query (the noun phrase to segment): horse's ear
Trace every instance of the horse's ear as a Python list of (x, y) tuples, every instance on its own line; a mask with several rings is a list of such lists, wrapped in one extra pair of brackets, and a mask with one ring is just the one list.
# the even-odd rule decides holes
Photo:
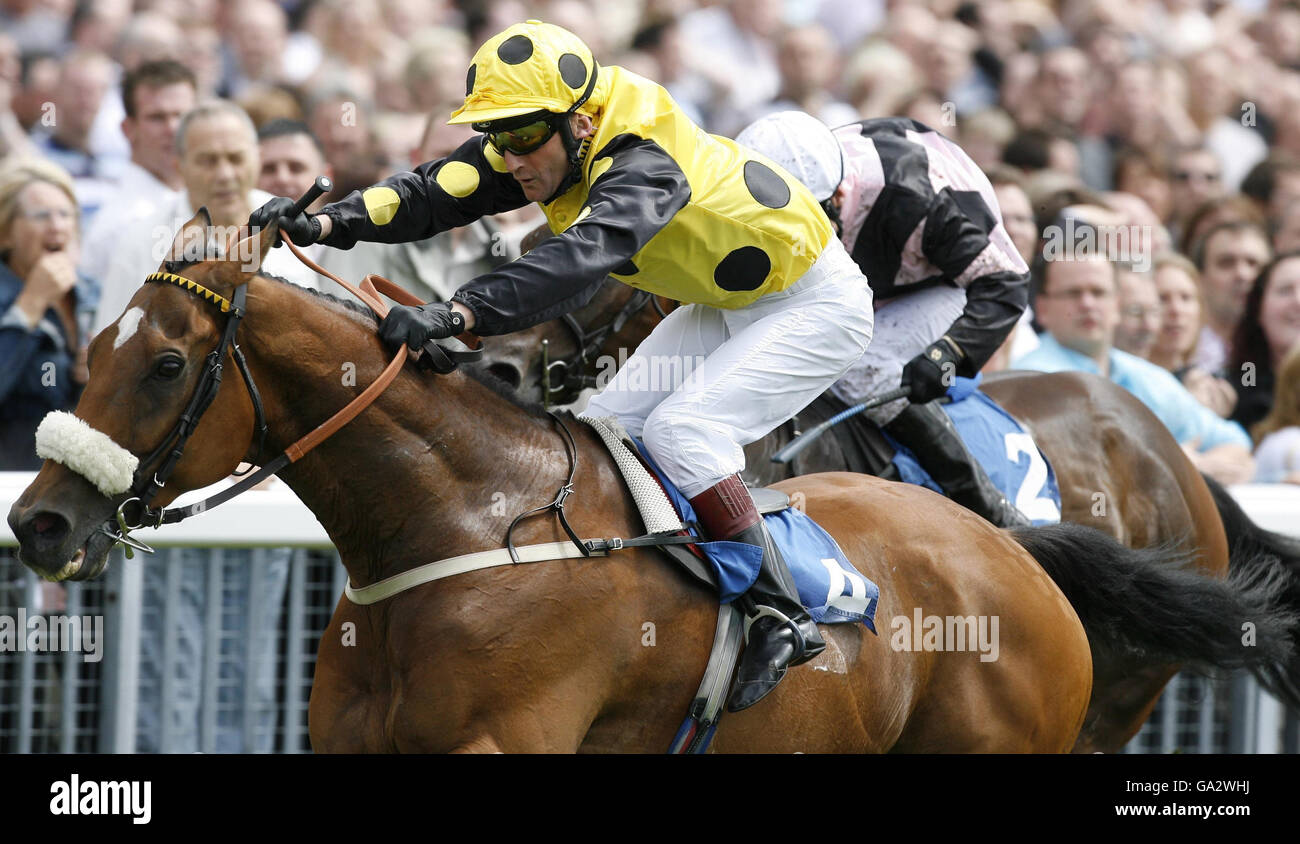
[(189, 263), (203, 260), (207, 254), (207, 240), (212, 224), (211, 216), (205, 206), (199, 209), (192, 218), (183, 224), (177, 232), (171, 245), (164, 256), (160, 271), (165, 270), (168, 263)]
[(238, 233), (232, 235), (227, 245), (226, 262), (238, 264), (242, 272), (250, 276), (260, 268), (263, 261), (273, 247), (279, 230), (279, 226), (274, 224), (251, 232), (247, 237), (239, 239), (238, 235), (247, 230), (242, 228)]

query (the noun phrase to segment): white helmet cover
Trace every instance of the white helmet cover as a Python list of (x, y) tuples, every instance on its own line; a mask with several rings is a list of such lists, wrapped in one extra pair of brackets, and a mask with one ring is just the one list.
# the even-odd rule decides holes
[(749, 125), (735, 139), (737, 143), (756, 151), (780, 165), (809, 189), (818, 202), (824, 202), (832, 196), (843, 178), (844, 165), (842, 148), (829, 127), (816, 118), (804, 112), (792, 110), (770, 114)]

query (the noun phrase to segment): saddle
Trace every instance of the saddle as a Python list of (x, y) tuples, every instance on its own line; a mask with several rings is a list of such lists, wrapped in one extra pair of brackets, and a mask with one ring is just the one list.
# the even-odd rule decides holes
[[(978, 461), (995, 487), (1036, 525), (1060, 522), (1060, 493), (1051, 463), (1037, 446), (1027, 428), (979, 388), (982, 379), (958, 378), (944, 409), (974, 459)], [(933, 481), (916, 455), (892, 439), (862, 413), (834, 425), (823, 436), (833, 436), (849, 471), (870, 474), (886, 480), (920, 485), (947, 494)], [(849, 408), (844, 402), (829, 394), (823, 394), (789, 423), (793, 440), (799, 427), (811, 427)], [(791, 461), (794, 474), (805, 474), (810, 468), (800, 454)]]

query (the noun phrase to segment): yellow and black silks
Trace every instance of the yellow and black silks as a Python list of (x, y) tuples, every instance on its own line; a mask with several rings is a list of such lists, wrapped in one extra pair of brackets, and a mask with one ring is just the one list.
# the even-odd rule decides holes
[[(557, 27), (532, 22), (511, 27), (486, 43), (476, 54), (468, 80), (467, 106), (457, 111), (454, 122), (493, 120), (537, 110), (565, 111), (589, 88), (591, 71), (597, 74), (596, 84), (579, 109), (596, 124), (577, 184), (542, 208), (555, 236), (518, 259), (470, 281), (453, 296), (475, 313), (475, 333), (486, 335), (513, 332), (583, 306), (608, 275), (642, 289), (688, 303), (736, 309), (793, 284), (813, 265), (833, 235), (832, 226), (808, 190), (772, 161), (694, 126), (661, 86), (618, 67), (597, 67), (588, 53), (577, 54), (565, 44), (582, 42)], [(358, 240), (398, 242), (425, 238), (484, 216), (521, 207), (528, 203), (502, 157), (478, 137), (441, 160), (424, 164), (325, 208), (334, 225), (327, 244), (347, 249)], [(517, 77), (516, 88), (537, 92), (512, 110), (505, 81)], [(573, 40), (549, 44), (556, 30)]]

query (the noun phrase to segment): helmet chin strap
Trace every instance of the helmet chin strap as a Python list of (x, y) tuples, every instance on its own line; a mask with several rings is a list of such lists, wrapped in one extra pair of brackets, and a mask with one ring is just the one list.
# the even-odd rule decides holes
[(588, 100), (595, 88), (598, 71), (598, 66), (593, 58), (591, 71), (584, 91), (562, 116), (559, 133), (567, 155), (569, 170), (554, 192), (542, 204), (547, 205), (554, 201), (575, 185), (581, 177), (581, 166), (590, 145), (590, 137), (579, 141), (573, 134), (570, 117)]
[(825, 213), (832, 223), (837, 236), (842, 236), (842, 223), (840, 209), (835, 205), (833, 198), (826, 200), (820, 204)]
[(590, 144), (590, 138), (579, 140), (573, 134), (570, 116), (571, 112), (564, 115), (559, 129), (559, 133), (566, 152), (569, 167), (565, 177), (550, 196), (541, 204), (549, 204), (565, 193), (576, 184), (581, 177), (581, 166)]

